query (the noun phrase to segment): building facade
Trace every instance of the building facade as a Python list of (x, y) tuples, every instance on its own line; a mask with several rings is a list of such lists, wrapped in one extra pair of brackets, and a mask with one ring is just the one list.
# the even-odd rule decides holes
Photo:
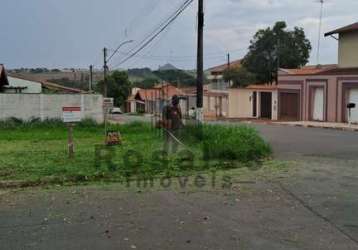
[(358, 34), (358, 23), (357, 23), (326, 33), (325, 36), (330, 36), (339, 35), (338, 41), (339, 45), (339, 64), (335, 65), (325, 65), (309, 66), (298, 69), (280, 69), (278, 80), (278, 117), (280, 120), (311, 121), (334, 122), (349, 122), (358, 123)]

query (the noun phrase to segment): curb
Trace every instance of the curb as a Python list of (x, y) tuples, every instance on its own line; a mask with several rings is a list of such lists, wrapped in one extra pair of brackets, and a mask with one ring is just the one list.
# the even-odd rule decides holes
[[(256, 121), (251, 120), (247, 121), (237, 121), (246, 124), (257, 124), (279, 126), (299, 127), (310, 128), (316, 128), (327, 129), (345, 131), (354, 132), (358, 132), (358, 128), (350, 127), (344, 127), (326, 126), (322, 124), (323, 125), (318, 126), (307, 124), (293, 124), (283, 123), (272, 121), (273, 122), (267, 121)], [(231, 121), (234, 122), (236, 121)]]
[(276, 123), (272, 123), (270, 124), (276, 125), (287, 126), (296, 127), (313, 128), (319, 128), (323, 129), (338, 130), (343, 131), (358, 132), (358, 128), (340, 127), (323, 126), (317, 126), (306, 124), (286, 124)]

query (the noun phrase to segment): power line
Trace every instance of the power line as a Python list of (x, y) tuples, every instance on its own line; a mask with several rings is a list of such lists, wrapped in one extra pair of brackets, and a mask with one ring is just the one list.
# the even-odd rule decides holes
[[(189, 0), (185, 0), (183, 4), (182, 2), (178, 7), (174, 8), (174, 13), (163, 19), (159, 22), (159, 24), (154, 27), (145, 37), (138, 45), (138, 47), (153, 36), (158, 30), (171, 20), (171, 19), (188, 1)], [(137, 48), (133, 48), (129, 53), (133, 52)]]
[(142, 45), (137, 49), (133, 49), (129, 52), (130, 54), (129, 56), (120, 62), (116, 65), (113, 67), (117, 67), (127, 61), (133, 57), (146, 47), (161, 33), (182, 13), (193, 1), (194, 0), (186, 0), (179, 8), (162, 23), (158, 26), (159, 31), (155, 30), (138, 45)]
[(126, 58), (116, 65), (113, 67), (117, 67), (122, 64), (129, 60), (136, 55), (145, 48), (157, 37), (171, 24), (177, 19), (180, 15), (193, 1), (194, 0), (186, 0), (183, 4), (174, 14), (169, 20), (167, 23), (165, 23), (163, 27), (162, 27), (153, 35), (146, 41), (137, 49)]
[[(164, 59), (171, 58), (179, 60), (190, 60), (197, 57), (194, 55), (185, 55), (181, 56), (163, 55), (152, 55), (140, 54), (135, 57), (137, 57), (145, 59), (147, 58), (152, 59), (156, 59), (160, 60)], [(241, 48), (243, 49), (230, 50), (225, 53), (220, 52), (216, 52), (206, 53), (205, 56), (207, 58), (211, 58), (218, 57), (216, 58), (222, 57), (226, 57), (227, 53), (232, 53), (237, 52), (243, 51), (247, 51), (247, 49), (246, 48)], [(127, 56), (131, 53), (125, 53), (123, 52), (119, 54), (121, 54), (125, 56)]]
[(134, 40), (130, 40), (123, 42), (115, 49), (111, 55), (107, 60), (108, 63), (119, 50), (122, 46), (126, 44), (134, 42), (132, 41)]
[[(150, 61), (163, 61), (169, 58), (171, 60), (169, 61), (178, 62), (183, 62), (192, 61), (194, 57), (182, 58), (171, 57), (173, 58), (167, 57), (159, 57), (147, 55), (137, 55), (133, 57), (138, 59)], [(217, 55), (207, 56), (203, 56), (208, 60), (216, 60), (222, 58), (224, 59), (226, 56), (226, 54), (221, 54), (223, 55)]]
[[(144, 52), (144, 56), (151, 56), (152, 52), (153, 52), (154, 48), (156, 48), (158, 44), (162, 41), (169, 32), (170, 30), (170, 26), (157, 40), (157, 41), (151, 44), (149, 48), (148, 46), (148, 50), (145, 54)], [(138, 60), (134, 60), (128, 65), (135, 65), (137, 64), (139, 60), (143, 60), (141, 58), (137, 57), (138, 55), (136, 56)], [(123, 56), (127, 56), (131, 53), (127, 53)]]

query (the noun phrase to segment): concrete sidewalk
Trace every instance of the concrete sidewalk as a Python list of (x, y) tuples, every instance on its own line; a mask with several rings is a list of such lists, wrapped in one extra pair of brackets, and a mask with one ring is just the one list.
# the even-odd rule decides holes
[(356, 124), (339, 123), (323, 122), (303, 121), (296, 121), (294, 122), (273, 122), (273, 124), (285, 125), (292, 126), (307, 127), (320, 128), (333, 129), (349, 131), (358, 131), (358, 125)]

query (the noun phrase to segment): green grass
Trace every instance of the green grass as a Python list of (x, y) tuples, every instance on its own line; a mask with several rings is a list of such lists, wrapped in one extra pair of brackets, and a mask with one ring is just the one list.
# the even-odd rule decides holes
[[(23, 180), (35, 182), (57, 181), (61, 182), (72, 181), (101, 180), (121, 180), (125, 177), (134, 175), (147, 176), (159, 176), (166, 175), (175, 176), (189, 174), (198, 171), (218, 170), (231, 168), (259, 166), (261, 160), (267, 159), (271, 154), (270, 146), (264, 142), (253, 128), (243, 127), (204, 126), (200, 129), (196, 127), (187, 127), (182, 133), (183, 142), (187, 145), (186, 149), (192, 151), (192, 157), (180, 153), (171, 155), (161, 160), (159, 153), (162, 149), (163, 138), (159, 130), (153, 129), (150, 124), (142, 123), (135, 123), (123, 125), (110, 125), (111, 130), (120, 131), (124, 143), (120, 146), (111, 147), (107, 150), (101, 151), (100, 157), (96, 157), (96, 147), (103, 145), (104, 137), (104, 129), (102, 125), (98, 125), (88, 120), (76, 125), (74, 129), (75, 159), (69, 159), (67, 153), (67, 128), (62, 122), (55, 120), (50, 120), (43, 122), (36, 120), (25, 123), (14, 118), (7, 121), (0, 122), (0, 180)], [(127, 152), (136, 152), (129, 156)], [(110, 160), (111, 164), (106, 163), (106, 159)], [(112, 158), (105, 158), (109, 154)]]

